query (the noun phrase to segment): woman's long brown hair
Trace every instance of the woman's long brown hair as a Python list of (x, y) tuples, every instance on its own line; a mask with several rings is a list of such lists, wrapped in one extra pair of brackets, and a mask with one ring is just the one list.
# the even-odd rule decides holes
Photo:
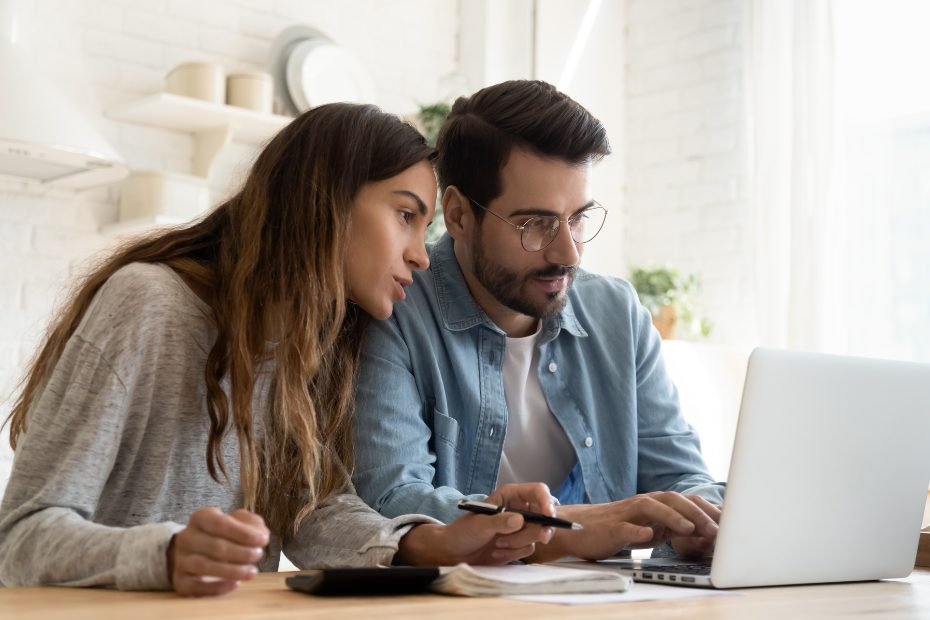
[[(421, 135), (410, 125), (369, 105), (329, 104), (304, 113), (278, 134), (259, 155), (241, 191), (194, 224), (132, 242), (111, 255), (78, 284), (53, 321), (26, 374), (9, 418), (11, 447), (27, 429), (27, 415), (97, 291), (119, 268), (134, 262), (167, 264), (196, 288), (212, 308), (218, 335), (205, 367), (210, 431), (206, 456), (209, 473), (216, 480), (227, 472), (221, 453), (221, 438), (231, 425), (237, 434), (240, 448), (240, 475), (245, 507), (262, 515), (273, 532), (285, 537), (322, 500), (346, 487), (353, 461), (352, 422), (354, 384), (367, 315), (347, 300), (344, 267), (352, 201), (364, 184), (389, 178), (434, 155)], [(264, 421), (261, 442), (254, 440), (252, 402), (257, 367), (273, 357), (275, 369), (271, 418)], [(229, 395), (221, 387), (222, 378), (229, 377)]]

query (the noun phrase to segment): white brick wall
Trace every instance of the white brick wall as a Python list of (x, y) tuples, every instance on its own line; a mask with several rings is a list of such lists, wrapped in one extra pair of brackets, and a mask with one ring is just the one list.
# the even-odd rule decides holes
[(669, 266), (685, 273), (699, 273), (705, 283), (701, 302), (715, 326), (712, 340), (742, 345), (751, 340), (748, 325), (751, 264), (751, 223), (748, 216), (745, 156), (742, 8), (741, 0), (628, 0), (626, 153), (628, 180), (626, 196), (624, 238), (628, 266)]
[[(108, 136), (132, 167), (189, 171), (193, 142), (184, 134), (114, 122), (101, 113), (113, 104), (161, 90), (165, 73), (178, 63), (198, 59), (221, 62), (229, 69), (264, 69), (268, 44), (281, 29), (296, 23), (312, 24), (343, 44), (371, 69), (383, 108), (404, 114), (440, 95), (439, 79), (457, 68), (458, 6), (456, 0), (342, 0), (209, 0), (21, 0), (27, 21), (23, 33), (38, 63)], [(623, 230), (626, 265), (668, 265), (704, 277), (704, 306), (716, 324), (713, 339), (739, 345), (746, 341), (751, 253), (744, 162), (742, 13), (740, 0), (627, 0), (626, 100), (622, 150), (627, 163)], [(78, 194), (33, 195), (0, 190), (0, 398), (0, 417), (8, 414), (10, 392), (65, 287), (93, 252), (109, 247), (113, 240), (98, 234), (99, 227), (116, 221), (118, 187)], [(233, 191), (255, 154), (252, 148), (234, 143), (221, 154), (210, 180), (214, 201)], [(0, 488), (5, 480), (10, 456), (4, 439), (0, 438)]]
[[(355, 54), (370, 70), (377, 86), (380, 105), (389, 111), (406, 114), (414, 111), (418, 102), (431, 102), (440, 96), (440, 79), (455, 69), (458, 8), (456, 0), (342, 0), (338, 2), (316, 0), (20, 0), (21, 39), (38, 64), (99, 127), (133, 168), (158, 168), (189, 173), (193, 148), (189, 135), (116, 122), (103, 117), (103, 111), (111, 105), (162, 90), (165, 75), (174, 65), (194, 59), (220, 62), (229, 70), (266, 68), (269, 44), (281, 29), (301, 22), (318, 28)], [(5, 418), (11, 407), (9, 396), (65, 288), (93, 252), (111, 247), (113, 240), (98, 233), (100, 227), (117, 220), (118, 186), (76, 194), (33, 195), (6, 185), (0, 189), (0, 417)], [(233, 191), (255, 154), (254, 149), (235, 143), (222, 153), (209, 180), (216, 201)], [(5, 434), (0, 439), (0, 491), (7, 479), (11, 457)]]

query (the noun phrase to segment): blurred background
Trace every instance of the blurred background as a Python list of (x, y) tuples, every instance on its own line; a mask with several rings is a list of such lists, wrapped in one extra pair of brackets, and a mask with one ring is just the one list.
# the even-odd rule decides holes
[[(701, 433), (712, 472), (725, 479), (746, 355), (760, 345), (930, 362), (930, 82), (926, 79), (930, 42), (920, 30), (930, 21), (930, 3), (916, 0), (355, 0), (0, 0), (0, 113), (0, 416), (9, 414), (10, 396), (61, 296), (94, 256), (137, 231), (190, 219), (236, 190), (260, 146), (300, 108), (342, 98), (370, 101), (430, 129), (456, 97), (508, 78), (549, 80), (592, 111), (607, 127), (614, 153), (595, 168), (594, 196), (609, 209), (605, 230), (587, 246), (583, 265), (590, 270), (631, 279), (662, 326), (666, 355), (688, 416)], [(76, 164), (41, 153), (28, 155), (41, 169), (23, 165), (16, 144), (47, 148), (79, 124), (91, 134), (65, 146), (95, 155)], [(188, 62), (208, 71), (172, 84), (167, 76)], [(233, 98), (233, 75), (245, 81), (257, 99)], [(5, 480), (12, 458), (4, 436), (0, 456), (0, 482)], [(222, 71), (207, 93), (196, 90), (209, 71)]]

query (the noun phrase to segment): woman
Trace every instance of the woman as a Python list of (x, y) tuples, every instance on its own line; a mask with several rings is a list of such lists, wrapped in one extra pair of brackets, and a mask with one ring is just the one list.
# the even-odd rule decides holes
[[(16, 458), (0, 513), (0, 581), (6, 584), (112, 585), (122, 589), (173, 588), (181, 594), (200, 595), (225, 593), (260, 569), (275, 570), (282, 549), (300, 566), (406, 563), (505, 562), (531, 554), (535, 542), (547, 542), (552, 531), (524, 525), (517, 515), (467, 516), (446, 527), (422, 515), (384, 520), (350, 493), (352, 388), (366, 321), (389, 317), (413, 271), (428, 266), (423, 237), (432, 214), (436, 189), (431, 150), (413, 128), (371, 106), (332, 104), (306, 112), (275, 137), (258, 157), (242, 190), (199, 222), (127, 245), (99, 266), (77, 288), (55, 321), (29, 370), (8, 422)], [(549, 493), (542, 485), (519, 485), (500, 489), (490, 499), (551, 512)]]

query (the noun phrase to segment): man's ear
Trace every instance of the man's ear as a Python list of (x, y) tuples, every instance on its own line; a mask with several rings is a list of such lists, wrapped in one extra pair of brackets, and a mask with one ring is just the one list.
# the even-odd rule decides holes
[(470, 228), (475, 222), (474, 215), (468, 200), (455, 186), (449, 185), (442, 195), (442, 208), (447, 230), (452, 238), (456, 240), (464, 239), (470, 232)]

